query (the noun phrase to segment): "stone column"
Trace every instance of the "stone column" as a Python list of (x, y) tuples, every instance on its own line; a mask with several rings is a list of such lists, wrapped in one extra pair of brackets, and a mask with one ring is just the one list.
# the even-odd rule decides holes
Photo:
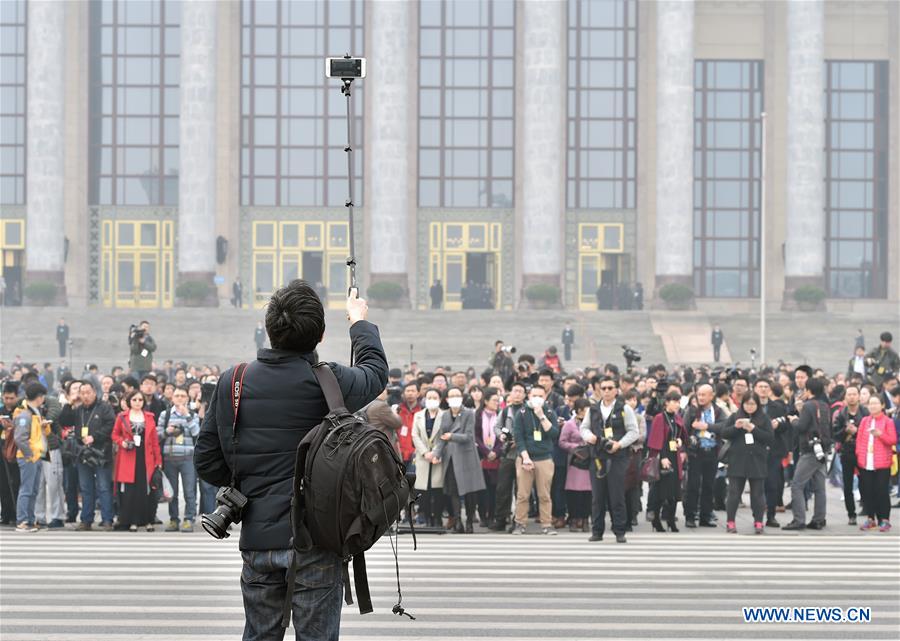
[[(181, 41), (180, 152), (178, 247), (178, 282), (199, 281), (212, 285), (216, 267), (216, 54), (217, 2), (201, 0), (187, 0), (182, 3)], [(218, 298), (213, 290), (203, 304), (210, 306), (217, 305)]]
[(64, 168), (65, 162), (64, 140), (65, 136), (65, 81), (63, 72), (65, 59), (65, 23), (66, 3), (46, 0), (32, 0), (27, 3), (27, 37), (30, 44), (27, 53), (27, 78), (26, 245), (26, 287), (31, 282), (48, 281), (56, 285), (56, 294), (52, 304), (66, 305), (66, 295), (64, 274), (65, 264)]
[(787, 6), (787, 34), (788, 42), (787, 65), (787, 204), (786, 217), (784, 306), (793, 307), (793, 290), (802, 285), (822, 286), (825, 260), (824, 167), (823, 149), (824, 144), (823, 71), (824, 47), (824, 2), (820, 0), (808, 0), (803, 2), (790, 2)]
[[(408, 222), (410, 201), (407, 185), (409, 167), (408, 156), (409, 137), (408, 122), (411, 102), (416, 100), (409, 90), (409, 70), (407, 52), (410, 24), (408, 3), (404, 0), (378, 0), (367, 5), (371, 36), (368, 47), (368, 71), (365, 83), (370, 114), (367, 130), (366, 166), (370, 168), (368, 196), (366, 206), (370, 282), (390, 281), (400, 284), (406, 293), (404, 305), (408, 304), (409, 290), (408, 237), (416, 228)], [(357, 110), (363, 105), (357, 100), (354, 105)]]
[(656, 173), (656, 288), (672, 282), (693, 287), (693, 145), (694, 61), (694, 1), (662, 0), (656, 3), (657, 19), (657, 97), (656, 116), (657, 158)]
[(564, 181), (565, 155), (564, 105), (565, 101), (565, 53), (563, 38), (566, 4), (552, 0), (531, 0), (520, 5), (523, 12), (523, 54), (521, 58), (523, 67), (524, 101), (522, 106), (523, 134), (519, 142), (523, 146), (522, 197), (516, 206), (523, 219), (522, 253), (523, 287), (542, 282), (560, 286), (563, 248), (561, 240), (565, 207)]

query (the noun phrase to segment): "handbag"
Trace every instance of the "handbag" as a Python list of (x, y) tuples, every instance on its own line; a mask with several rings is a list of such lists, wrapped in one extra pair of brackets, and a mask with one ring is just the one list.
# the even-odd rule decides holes
[(640, 467), (640, 477), (641, 481), (650, 483), (658, 481), (660, 477), (660, 469), (659, 458), (658, 454), (653, 456), (647, 456), (643, 461)]
[(2, 426), (4, 439), (3, 452), (3, 457), (6, 461), (11, 463), (15, 462), (18, 450), (14, 437), (14, 427), (12, 421), (6, 418), (2, 419)]
[(591, 445), (582, 445), (573, 450), (572, 454), (571, 465), (577, 469), (586, 470), (590, 469)]
[(171, 484), (168, 479), (163, 473), (161, 468), (157, 466), (152, 473), (150, 481), (150, 490), (156, 497), (157, 502), (162, 503), (166, 503), (172, 500), (174, 492)]

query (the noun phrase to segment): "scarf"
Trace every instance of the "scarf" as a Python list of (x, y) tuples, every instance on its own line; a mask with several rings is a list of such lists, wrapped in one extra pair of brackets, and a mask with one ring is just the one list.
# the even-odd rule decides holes
[(496, 436), (495, 437), (494, 427), (497, 421), (497, 413), (484, 408), (482, 412), (482, 423), (481, 425), (483, 441), (485, 445), (488, 449), (493, 449)]

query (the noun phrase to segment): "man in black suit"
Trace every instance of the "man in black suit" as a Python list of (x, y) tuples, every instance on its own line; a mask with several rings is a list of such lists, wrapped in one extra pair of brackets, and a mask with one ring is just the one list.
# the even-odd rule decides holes
[(67, 345), (69, 338), (70, 330), (64, 318), (60, 318), (56, 330), (56, 337), (59, 348), (59, 358), (65, 358), (67, 351)]

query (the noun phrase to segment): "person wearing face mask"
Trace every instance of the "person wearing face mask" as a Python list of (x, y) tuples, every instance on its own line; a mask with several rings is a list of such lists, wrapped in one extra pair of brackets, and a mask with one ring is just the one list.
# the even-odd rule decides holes
[(560, 448), (568, 454), (568, 466), (565, 482), (565, 488), (567, 504), (569, 511), (569, 529), (573, 532), (588, 532), (590, 527), (589, 519), (591, 507), (591, 487), (590, 472), (585, 466), (586, 458), (575, 454), (576, 450), (584, 451), (585, 442), (582, 436), (580, 427), (590, 405), (589, 400), (582, 398), (577, 398), (572, 405), (572, 417), (563, 424), (558, 443)]
[(741, 399), (740, 410), (730, 417), (722, 431), (722, 438), (731, 442), (728, 454), (728, 477), (729, 485), (726, 511), (727, 515), (727, 533), (737, 533), (735, 518), (745, 484), (749, 481), (755, 534), (763, 534), (764, 527), (762, 519), (765, 509), (764, 486), (767, 473), (767, 460), (768, 448), (774, 441), (773, 429), (769, 420), (762, 410), (759, 397), (753, 392), (747, 391)]
[[(451, 509), (450, 516), (453, 526), (453, 532), (473, 534), (473, 524), (478, 494), (485, 489), (475, 438), (475, 411), (462, 406), (463, 398), (461, 390), (454, 387), (448, 390), (447, 399), (449, 410), (443, 414), (439, 434), (439, 440), (434, 449), (434, 454), (443, 464), (445, 471), (443, 487), (445, 496), (449, 497)], [(463, 530), (460, 497), (463, 497), (466, 514), (466, 524)]]
[(893, 455), (892, 449), (897, 443), (897, 434), (894, 423), (884, 412), (884, 404), (880, 396), (874, 395), (869, 400), (868, 408), (869, 415), (862, 419), (856, 438), (856, 453), (860, 479), (860, 487), (863, 498), (863, 506), (867, 514), (867, 520), (859, 529), (868, 530), (878, 527), (881, 532), (889, 532), (891, 528), (889, 491), (891, 464)]
[(602, 541), (605, 528), (605, 516), (607, 511), (611, 513), (612, 527), (617, 543), (626, 543), (627, 512), (625, 504), (625, 477), (629, 462), (630, 447), (639, 437), (637, 419), (631, 407), (618, 397), (618, 384), (614, 378), (607, 376), (593, 381), (595, 395), (600, 401), (589, 409), (581, 425), (582, 436), (587, 443), (594, 446), (591, 458), (592, 510), (592, 524), (593, 532), (590, 541)]
[(856, 503), (853, 490), (854, 478), (857, 471), (857, 462), (856, 445), (857, 433), (863, 419), (869, 415), (868, 409), (860, 404), (860, 389), (856, 386), (850, 385), (845, 388), (844, 399), (845, 404), (833, 418), (833, 429), (835, 442), (840, 448), (840, 460), (842, 467), (842, 475), (844, 499), (850, 525), (857, 525)]
[(516, 461), (516, 482), (517, 486), (515, 519), (516, 525), (513, 534), (525, 534), (528, 515), (528, 504), (533, 486), (537, 487), (540, 521), (544, 535), (555, 535), (556, 531), (551, 525), (552, 504), (551, 489), (554, 467), (552, 458), (554, 443), (558, 440), (559, 432), (555, 414), (551, 409), (544, 410), (546, 390), (536, 384), (530, 391), (528, 404), (524, 411), (516, 415), (514, 422), (514, 432), (519, 451), (519, 457)]
[(518, 449), (514, 431), (515, 417), (524, 410), (524, 404), (526, 393), (525, 385), (519, 383), (513, 383), (507, 398), (507, 405), (500, 413), (495, 424), (495, 433), (503, 452), (497, 474), (497, 484), (495, 508), (496, 517), (490, 528), (494, 531), (505, 531), (510, 517), (510, 510), (513, 498), (513, 490), (516, 479), (516, 474), (518, 455)]
[(486, 489), (478, 495), (478, 509), (482, 526), (487, 527), (492, 524), (496, 517), (495, 504), (498, 472), (503, 451), (503, 445), (496, 436), (496, 429), (500, 399), (500, 395), (496, 389), (488, 387), (484, 389), (484, 404), (475, 414), (475, 439)]
[(429, 388), (425, 393), (425, 409), (415, 414), (413, 419), (412, 438), (415, 449), (415, 465), (416, 473), (415, 490), (422, 493), (419, 503), (420, 507), (419, 513), (428, 527), (441, 527), (444, 500), (442, 491), (444, 478), (443, 467), (439, 459), (434, 456), (434, 449), (439, 441), (438, 434), (444, 413), (440, 408), (442, 398), (440, 392), (434, 388)]
[(654, 496), (659, 509), (654, 511), (653, 527), (656, 532), (664, 532), (661, 519), (665, 519), (670, 532), (678, 532), (675, 522), (675, 512), (677, 503), (681, 496), (681, 481), (684, 475), (682, 454), (687, 435), (679, 412), (681, 395), (677, 392), (668, 392), (664, 398), (663, 411), (654, 416), (647, 445), (649, 457), (658, 456), (660, 461), (660, 479), (654, 483)]

